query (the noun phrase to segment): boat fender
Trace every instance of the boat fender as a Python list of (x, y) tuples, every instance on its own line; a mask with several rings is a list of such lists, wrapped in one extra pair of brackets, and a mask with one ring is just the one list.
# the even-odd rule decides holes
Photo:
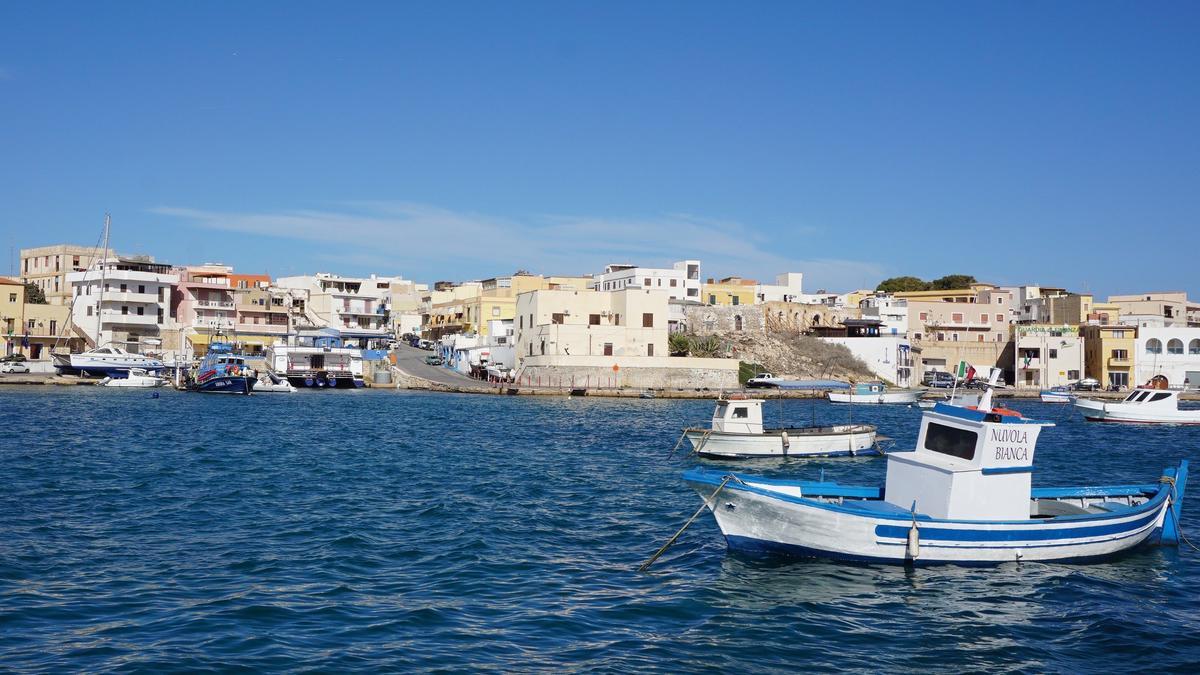
[(785, 451), (790, 447), (790, 439), (788, 434), (785, 430), (781, 434), (782, 444)]
[(906, 559), (914, 561), (919, 557), (920, 552), (919, 531), (915, 513), (916, 501), (914, 500), (911, 512), (912, 514), (912, 524), (907, 535), (906, 548)]

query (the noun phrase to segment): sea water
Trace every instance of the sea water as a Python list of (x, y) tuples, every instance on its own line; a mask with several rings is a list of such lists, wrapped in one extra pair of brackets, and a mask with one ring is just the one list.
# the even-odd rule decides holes
[[(89, 388), (7, 387), (0, 397), (0, 669), (57, 671), (351, 670), (767, 672), (799, 670), (1080, 671), (1188, 669), (1200, 662), (1200, 555), (1188, 547), (1142, 549), (1107, 563), (1082, 566), (1024, 563), (989, 568), (861, 566), (730, 553), (707, 513), (646, 574), (635, 571), (701, 504), (679, 475), (698, 460), (669, 452), (683, 426), (708, 420), (711, 401), (448, 395), (374, 390), (228, 396)], [(1010, 405), (1032, 416), (1061, 420), (1040, 437), (1035, 485), (1154, 483), (1165, 466), (1200, 457), (1200, 428), (1117, 426), (1083, 422), (1068, 406), (1016, 401)], [(871, 422), (903, 449), (914, 444), (921, 411), (905, 406), (845, 406), (796, 399), (766, 405), (767, 424)], [(883, 480), (884, 459), (854, 458), (714, 464), (746, 471), (872, 484)], [(1200, 533), (1199, 482), (1194, 481), (1184, 509), (1184, 531)]]

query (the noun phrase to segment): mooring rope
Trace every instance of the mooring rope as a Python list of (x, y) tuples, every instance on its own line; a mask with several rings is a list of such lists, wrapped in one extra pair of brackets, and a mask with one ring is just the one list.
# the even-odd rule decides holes
[(717, 488), (692, 516), (685, 523), (655, 554), (638, 568), (639, 573), (644, 571), (652, 565), (678, 538), (692, 523), (706, 507), (707, 509), (713, 501), (730, 480), (735, 477), (731, 474), (724, 477), (724, 479)]

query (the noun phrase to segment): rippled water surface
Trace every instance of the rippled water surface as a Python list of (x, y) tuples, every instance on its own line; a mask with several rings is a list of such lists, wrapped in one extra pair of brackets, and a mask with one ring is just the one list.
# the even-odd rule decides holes
[[(706, 513), (647, 574), (634, 571), (701, 503), (678, 477), (693, 460), (666, 457), (682, 426), (708, 418), (710, 402), (462, 396), (372, 390), (225, 397), (163, 391), (161, 397), (93, 388), (6, 387), (0, 395), (0, 668), (27, 670), (405, 670), (783, 671), (797, 669), (1053, 671), (1187, 670), (1200, 661), (1200, 556), (1188, 548), (1142, 550), (1102, 565), (1009, 564), (990, 569), (857, 566), (730, 554)], [(1129, 428), (1085, 423), (1062, 406), (1017, 402), (1027, 414), (1065, 420), (1041, 436), (1036, 485), (1153, 482), (1167, 464), (1200, 456), (1198, 428)], [(873, 484), (883, 479), (883, 459), (846, 459), (758, 464), (763, 472)], [(855, 419), (874, 421), (902, 447), (914, 444), (920, 412), (906, 407), (855, 406)], [(844, 421), (847, 409), (812, 400), (768, 404), (767, 416), (795, 423)], [(1195, 482), (1185, 502), (1184, 526), (1200, 522)]]

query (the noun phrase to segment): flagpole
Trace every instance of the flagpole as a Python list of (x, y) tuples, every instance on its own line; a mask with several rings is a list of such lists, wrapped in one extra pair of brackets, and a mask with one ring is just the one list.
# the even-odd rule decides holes
[(960, 373), (965, 372), (963, 365), (965, 362), (960, 360), (960, 363), (954, 374), (954, 382), (952, 386), (952, 394), (949, 402), (952, 406), (955, 400), (957, 387)]

